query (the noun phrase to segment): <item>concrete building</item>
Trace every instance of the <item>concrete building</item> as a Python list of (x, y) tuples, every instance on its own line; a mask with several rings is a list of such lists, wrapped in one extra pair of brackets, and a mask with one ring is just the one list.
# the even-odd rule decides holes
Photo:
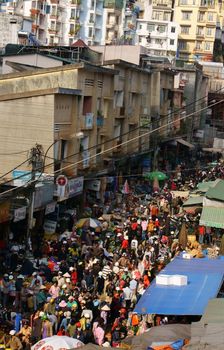
[[(0, 79), (0, 121), (2, 126), (0, 134), (0, 173), (6, 172), (24, 160), (24, 153), (18, 154), (13, 158), (1, 156), (5, 153), (13, 153), (30, 149), (36, 142), (43, 145), (45, 151), (49, 146), (48, 157), (57, 159), (57, 169), (73, 162), (80, 162), (76, 165), (69, 167), (65, 174), (71, 176), (79, 174), (86, 174), (90, 171), (102, 169), (113, 159), (121, 156), (125, 157), (149, 151), (151, 136), (147, 135), (141, 138), (137, 137), (154, 127), (162, 125), (160, 118), (166, 124), (166, 117), (173, 108), (173, 95), (175, 71), (166, 70), (162, 67), (154, 67), (148, 66), (144, 68), (118, 59), (104, 62), (105, 67), (84, 63), (42, 69), (33, 67), (33, 71), (3, 75)], [(160, 134), (164, 136), (171, 132), (171, 129), (164, 128)], [(31, 60), (38, 59), (40, 63), (43, 57), (30, 56), (25, 58)], [(121, 142), (125, 142), (135, 137), (135, 141), (121, 146)], [(101, 152), (110, 149), (105, 154), (95, 157), (96, 153)], [(45, 171), (52, 173), (55, 167), (51, 166)], [(76, 135), (82, 133), (81, 139), (77, 139)], [(53, 64), (47, 60), (43, 64)], [(11, 57), (11, 66), (13, 67), (13, 57)], [(52, 162), (46, 159), (46, 165)], [(69, 155), (69, 163), (65, 158)]]
[(104, 0), (104, 15), (103, 22), (104, 34), (104, 38), (102, 44), (118, 44), (120, 40), (123, 35), (123, 24), (122, 22), (124, 6), (125, 5), (124, 0)]
[(86, 44), (91, 45), (95, 44), (96, 45), (102, 44), (104, 30), (103, 25), (103, 11), (104, 13), (103, 4), (103, 0), (87, 0), (81, 2), (80, 9), (80, 30), (76, 37), (81, 38)]
[[(82, 63), (81, 64), (37, 70), (31, 72), (7, 75), (2, 76), (0, 80), (0, 118), (4, 119), (2, 126), (2, 141), (0, 147), (3, 153), (12, 153), (19, 149), (23, 151), (31, 148), (36, 142), (42, 144), (45, 151), (50, 147), (48, 155), (51, 159), (46, 159), (46, 165), (52, 163), (51, 158), (58, 159), (57, 169), (71, 163), (81, 161), (76, 165), (70, 167), (65, 173), (72, 176), (88, 168), (93, 169), (96, 164), (96, 158), (87, 159), (97, 153), (95, 146), (102, 128), (108, 129), (114, 124), (111, 118), (109, 105), (113, 103), (113, 82), (116, 71)], [(1, 157), (2, 164), (0, 172), (4, 173), (13, 168), (17, 164), (24, 160), (24, 153), (10, 157)], [(46, 172), (52, 173), (54, 166), (46, 167)], [(104, 119), (99, 121), (99, 111), (103, 111)], [(84, 133), (81, 139), (77, 139), (76, 135), (80, 132)], [(63, 159), (71, 155), (68, 162)], [(104, 156), (110, 156), (110, 152)], [(6, 128), (10, 130), (5, 133)], [(92, 147), (91, 152), (88, 148)]]
[(178, 40), (178, 57), (186, 60), (193, 59), (200, 59), (208, 61), (212, 60), (213, 49), (214, 45), (216, 24), (218, 22), (222, 23), (223, 17), (224, 1), (208, 0), (176, 0), (175, 2), (174, 21), (180, 24), (180, 32)]
[(18, 43), (18, 33), (21, 29), (22, 31), (23, 23), (23, 17), (19, 16), (13, 16), (7, 13), (0, 12), (0, 34), (1, 32), (0, 39), (0, 48), (2, 48), (6, 46), (9, 42), (16, 44)]

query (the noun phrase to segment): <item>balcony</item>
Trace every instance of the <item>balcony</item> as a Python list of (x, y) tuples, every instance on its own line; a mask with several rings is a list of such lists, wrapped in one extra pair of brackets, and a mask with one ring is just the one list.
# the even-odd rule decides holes
[(122, 10), (123, 6), (123, 0), (104, 0), (104, 8), (111, 9)]
[(115, 140), (113, 143), (113, 147), (114, 147), (113, 149), (113, 153), (120, 153), (122, 149), (122, 145), (121, 147), (122, 141), (120, 140)]
[(36, 8), (31, 8), (30, 10), (31, 16), (37, 16), (40, 12), (40, 10)]
[(72, 8), (77, 7), (79, 7), (81, 4), (81, 0), (72, 0), (70, 5)]
[(48, 32), (51, 34), (56, 34), (56, 28), (48, 28)]
[(201, 40), (203, 40), (205, 36), (204, 33), (196, 33), (196, 39)]
[(165, 8), (167, 9), (172, 8), (172, 2), (168, 0), (153, 0), (153, 4), (152, 2), (153, 8), (155, 7), (156, 8)]

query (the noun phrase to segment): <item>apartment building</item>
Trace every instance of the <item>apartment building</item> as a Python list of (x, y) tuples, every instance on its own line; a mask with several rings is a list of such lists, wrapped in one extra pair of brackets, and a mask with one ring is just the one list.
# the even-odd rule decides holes
[(75, 38), (81, 38), (86, 44), (91, 45), (95, 44), (96, 45), (101, 44), (102, 42), (104, 30), (103, 25), (103, 13), (104, 11), (103, 6), (104, 0), (91, 0), (81, 1), (79, 0), (80, 4), (80, 29)]
[(121, 38), (123, 34), (123, 26), (122, 19), (125, 2), (124, 0), (104, 0), (104, 17), (103, 21), (104, 35), (103, 44), (117, 44)]
[(154, 0), (152, 1), (144, 1), (144, 10), (142, 9), (139, 13), (136, 30), (135, 44), (145, 46), (148, 50), (149, 55), (161, 56), (175, 56), (177, 51), (178, 29), (179, 28), (177, 23), (173, 22), (173, 0)]
[(186, 60), (191, 59), (198, 59), (210, 61), (212, 58), (215, 36), (216, 25), (218, 21), (222, 24), (223, 19), (224, 1), (220, 0), (176, 0), (175, 2), (174, 21), (178, 22), (180, 26), (180, 31), (178, 39), (178, 57)]

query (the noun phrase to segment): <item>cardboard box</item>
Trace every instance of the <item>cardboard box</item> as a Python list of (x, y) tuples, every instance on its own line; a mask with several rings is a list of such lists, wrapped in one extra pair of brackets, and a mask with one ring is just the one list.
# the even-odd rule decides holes
[(179, 286), (184, 286), (188, 284), (188, 280), (187, 276), (183, 275), (173, 275), (171, 279), (171, 281), (172, 285)]
[(191, 259), (192, 257), (192, 255), (188, 253), (183, 253), (182, 257), (184, 258), (182, 259)]
[(172, 284), (171, 282), (172, 276), (170, 275), (158, 274), (160, 275), (156, 276), (156, 284), (163, 285), (168, 285)]

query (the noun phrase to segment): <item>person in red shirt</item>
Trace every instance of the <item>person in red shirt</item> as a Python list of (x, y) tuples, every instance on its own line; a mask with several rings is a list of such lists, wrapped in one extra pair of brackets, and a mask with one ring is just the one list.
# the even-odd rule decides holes
[(199, 226), (198, 230), (199, 232), (199, 243), (202, 244), (203, 244), (204, 240), (204, 236), (206, 231), (205, 232), (205, 227), (203, 226)]
[(70, 267), (69, 271), (70, 269), (71, 279), (71, 280), (74, 285), (76, 285), (78, 279), (77, 272), (76, 268), (72, 267)]
[(129, 245), (128, 237), (126, 236), (125, 235), (121, 245), (122, 253), (126, 252), (127, 249)]

